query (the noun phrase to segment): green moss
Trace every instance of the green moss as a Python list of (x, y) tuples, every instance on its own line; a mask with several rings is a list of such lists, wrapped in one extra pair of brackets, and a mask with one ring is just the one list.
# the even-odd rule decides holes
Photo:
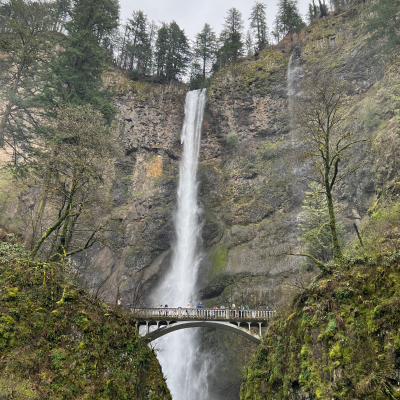
[[(383, 398), (393, 398), (399, 388), (395, 382), (389, 382), (383, 377), (391, 375), (392, 371), (400, 360), (398, 350), (400, 346), (400, 314), (395, 311), (400, 307), (400, 252), (394, 252), (383, 256), (348, 259), (345, 266), (335, 267), (331, 277), (318, 279), (295, 298), (291, 304), (270, 326), (244, 377), (241, 399), (273, 398), (277, 400), (287, 399), (289, 389), (301, 385), (294, 391), (299, 396), (300, 387), (312, 398), (368, 399), (373, 398), (378, 393), (384, 394)], [(343, 296), (344, 290), (349, 294)]]
[(264, 143), (257, 149), (257, 153), (256, 154), (259, 159), (264, 160), (271, 160), (279, 156), (280, 151), (281, 147), (285, 144), (285, 141), (279, 141), (275, 142), (268, 142)]
[(212, 79), (209, 91), (209, 96), (212, 97), (219, 91), (225, 92), (229, 90), (233, 90), (243, 95), (249, 92), (258, 93), (265, 93), (269, 87), (269, 83), (272, 74), (284, 68), (289, 58), (278, 51), (273, 51), (265, 50), (257, 61), (244, 61), (237, 63), (233, 63), (221, 69)]
[(214, 247), (212, 252), (209, 257), (210, 260), (212, 264), (212, 267), (210, 275), (210, 279), (212, 279), (220, 272), (225, 268), (228, 262), (228, 251), (227, 247), (223, 244), (220, 243)]
[(141, 340), (135, 327), (135, 320), (118, 308), (113, 308), (94, 298), (75, 284), (72, 277), (64, 265), (13, 259), (6, 262), (0, 262), (0, 352), (0, 398), (65, 400), (72, 399), (138, 399), (166, 400), (171, 398), (154, 352)]

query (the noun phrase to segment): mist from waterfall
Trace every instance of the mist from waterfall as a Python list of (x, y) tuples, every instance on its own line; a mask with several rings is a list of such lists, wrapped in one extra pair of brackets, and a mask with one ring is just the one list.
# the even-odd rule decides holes
[[(177, 207), (174, 219), (176, 237), (172, 249), (172, 259), (170, 271), (164, 278), (155, 295), (155, 307), (166, 304), (170, 307), (185, 307), (189, 301), (192, 307), (197, 307), (196, 286), (199, 266), (202, 258), (201, 249), (201, 225), (200, 218), (202, 210), (197, 198), (198, 190), (197, 172), (201, 138), (201, 132), (206, 100), (206, 90), (188, 92), (185, 104), (185, 119), (181, 137), (183, 148), (179, 171), (179, 182), (177, 194)], [(174, 332), (158, 340), (156, 346), (159, 350), (158, 357), (167, 378), (167, 383), (174, 400), (203, 400), (207, 398), (207, 375), (206, 360), (200, 364), (198, 330), (192, 329)]]

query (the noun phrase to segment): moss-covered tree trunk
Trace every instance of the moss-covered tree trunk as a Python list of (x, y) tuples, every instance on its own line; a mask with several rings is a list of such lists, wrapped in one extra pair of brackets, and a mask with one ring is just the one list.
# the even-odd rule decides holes
[(333, 253), (333, 257), (336, 263), (339, 264), (343, 261), (343, 256), (342, 252), (337, 233), (336, 220), (334, 209), (333, 200), (331, 190), (327, 188), (326, 192), (327, 202), (329, 214), (329, 224), (331, 232), (332, 240)]

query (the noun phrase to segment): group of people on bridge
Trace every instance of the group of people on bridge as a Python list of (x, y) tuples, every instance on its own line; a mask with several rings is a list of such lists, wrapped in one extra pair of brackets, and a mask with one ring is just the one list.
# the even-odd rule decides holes
[[(219, 307), (215, 306), (212, 308), (204, 308), (204, 307), (201, 301), (196, 308), (192, 308), (188, 302), (186, 308), (174, 308), (170, 309), (167, 304), (163, 305), (160, 305), (158, 310), (154, 310), (154, 315), (173, 317), (177, 317), (179, 316), (183, 318), (188, 317), (202, 317), (239, 318), (247, 318), (256, 317), (257, 310), (250, 310), (249, 305), (243, 306), (237, 306), (233, 303), (230, 308), (226, 308), (223, 304)], [(266, 310), (269, 315), (269, 308), (267, 305)]]

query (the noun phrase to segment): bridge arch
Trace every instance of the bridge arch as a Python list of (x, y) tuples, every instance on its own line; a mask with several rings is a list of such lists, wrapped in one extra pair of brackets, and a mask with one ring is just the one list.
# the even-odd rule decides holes
[(184, 329), (200, 327), (201, 328), (214, 328), (227, 330), (235, 333), (245, 337), (250, 340), (258, 344), (261, 342), (260, 336), (252, 332), (234, 324), (229, 322), (204, 320), (202, 321), (182, 321), (170, 323), (169, 325), (161, 327), (145, 335), (144, 338), (149, 342), (153, 341), (172, 332)]

